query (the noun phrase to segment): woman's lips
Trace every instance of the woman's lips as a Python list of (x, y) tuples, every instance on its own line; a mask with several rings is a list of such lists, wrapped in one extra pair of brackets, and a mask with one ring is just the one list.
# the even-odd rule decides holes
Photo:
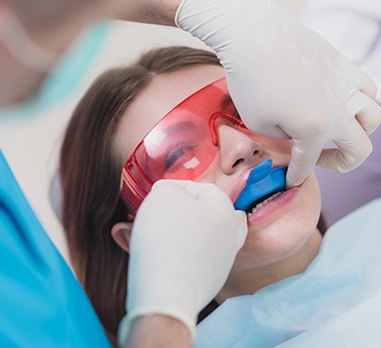
[(284, 210), (294, 201), (301, 189), (301, 185), (288, 190), (283, 193), (261, 207), (247, 219), (249, 228), (252, 226), (258, 226), (263, 224), (268, 223), (274, 220), (284, 213)]
[(250, 168), (241, 175), (236, 181), (229, 195), (230, 199), (234, 204), (245, 187), (247, 183), (247, 181), (251, 171), (254, 168)]
[[(233, 203), (234, 204), (244, 189), (247, 184), (248, 178), (250, 174), (254, 167), (248, 169), (237, 178), (229, 194), (229, 197)], [(272, 168), (277, 168), (275, 167), (283, 166), (287, 168), (288, 163), (276, 163), (278, 164), (273, 164)]]

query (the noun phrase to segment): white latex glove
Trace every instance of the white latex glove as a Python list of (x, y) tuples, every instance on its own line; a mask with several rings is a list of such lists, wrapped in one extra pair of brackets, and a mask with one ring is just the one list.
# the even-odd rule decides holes
[[(239, 112), (246, 126), (255, 131), (271, 137), (291, 137), (293, 141), (292, 155), (287, 174), (287, 185), (292, 186), (300, 184), (308, 175), (317, 161), (323, 167), (344, 172), (354, 169), (366, 159), (372, 150), (372, 146), (368, 136), (381, 122), (381, 108), (374, 100), (376, 88), (371, 79), (360, 69), (344, 57), (324, 40), (279, 6), (275, 1), (265, 0), (186, 0), (181, 3), (176, 15), (177, 25), (203, 41), (215, 50), (226, 72), (229, 90)], [(321, 150), (329, 140), (334, 141), (338, 148)]]
[(120, 341), (124, 343), (131, 323), (136, 316), (158, 313), (175, 317), (184, 323), (193, 334), (198, 314), (216, 295), (225, 282), (232, 266), (237, 252), (243, 245), (247, 232), (247, 224), (245, 212), (235, 211), (232, 203), (228, 196), (215, 185), (186, 181), (164, 180), (156, 183), (138, 210), (133, 226), (130, 247), (128, 286), (127, 315), (120, 326)]

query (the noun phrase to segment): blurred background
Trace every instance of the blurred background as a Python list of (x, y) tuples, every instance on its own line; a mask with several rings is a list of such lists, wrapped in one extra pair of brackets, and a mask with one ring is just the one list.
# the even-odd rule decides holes
[[(141, 52), (153, 47), (175, 44), (182, 44), (197, 47), (205, 47), (202, 43), (189, 35), (175, 28), (164, 27), (114, 21), (111, 25), (111, 29), (97, 56), (87, 74), (86, 79), (79, 84), (74, 93), (58, 104), (45, 110), (42, 114), (20, 120), (8, 121), (0, 120), (0, 144), (24, 192), (46, 230), (63, 255), (67, 259), (68, 253), (61, 226), (51, 206), (49, 198), (49, 189), (52, 177), (57, 168), (58, 154), (60, 145), (66, 125), (76, 104), (94, 78), (106, 69), (119, 65), (125, 65), (136, 58)], [(277, 0), (297, 16), (301, 16), (306, 8), (308, 0)], [(325, 26), (319, 29), (324, 31)]]

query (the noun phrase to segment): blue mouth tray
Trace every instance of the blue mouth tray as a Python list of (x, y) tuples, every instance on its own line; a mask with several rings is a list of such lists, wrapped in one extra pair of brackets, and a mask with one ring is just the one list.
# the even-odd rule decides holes
[(251, 170), (245, 187), (234, 204), (235, 210), (247, 210), (253, 202), (265, 196), (278, 191), (284, 190), (286, 182), (286, 168), (282, 166), (271, 168), (273, 163), (271, 159), (262, 162)]

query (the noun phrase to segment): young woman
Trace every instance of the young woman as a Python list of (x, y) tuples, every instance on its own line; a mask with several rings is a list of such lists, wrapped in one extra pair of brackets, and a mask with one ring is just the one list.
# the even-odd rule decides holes
[[(72, 263), (76, 273), (89, 296), (109, 336), (114, 343), (118, 325), (125, 312), (129, 240), (134, 214), (128, 201), (123, 204), (120, 193), (121, 172), (126, 162), (141, 141), (157, 122), (178, 104), (206, 86), (223, 85), (224, 72), (213, 53), (205, 51), (182, 47), (172, 47), (154, 50), (142, 56), (137, 63), (125, 68), (119, 68), (108, 71), (97, 79), (78, 105), (68, 127), (62, 147), (60, 169), (63, 197), (62, 217), (69, 245)], [(229, 297), (254, 293), (265, 286), (304, 271), (318, 253), (322, 239), (323, 228), (317, 229), (320, 212), (320, 192), (316, 178), (312, 173), (302, 185), (284, 192), (271, 201), (256, 208), (253, 213), (248, 211), (248, 236), (244, 245), (238, 254), (226, 284), (200, 318), (206, 315)], [(219, 105), (225, 110), (230, 110), (231, 115), (218, 118), (213, 127), (217, 140), (215, 154), (209, 161), (206, 169), (194, 180), (216, 184), (235, 202), (243, 188), (250, 170), (271, 158), (273, 167), (287, 167), (290, 159), (291, 140), (271, 139), (252, 132), (239, 123), (239, 117), (227, 93)], [(164, 164), (169, 167), (189, 149), (182, 148), (175, 155), (169, 154)], [(173, 133), (174, 143), (182, 143), (180, 138), (190, 135), (177, 128)], [(202, 108), (212, 108), (207, 102)]]

